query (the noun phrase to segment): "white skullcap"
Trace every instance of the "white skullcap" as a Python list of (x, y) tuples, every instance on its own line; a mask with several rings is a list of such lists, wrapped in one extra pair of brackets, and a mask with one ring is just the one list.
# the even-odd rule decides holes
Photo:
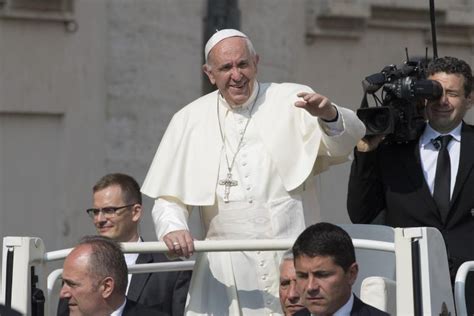
[(205, 59), (207, 62), (207, 58), (209, 54), (213, 47), (219, 43), (221, 41), (227, 38), (234, 37), (239, 37), (248, 38), (245, 34), (237, 30), (233, 29), (222, 29), (224, 30), (217, 31), (207, 42), (205, 46)]

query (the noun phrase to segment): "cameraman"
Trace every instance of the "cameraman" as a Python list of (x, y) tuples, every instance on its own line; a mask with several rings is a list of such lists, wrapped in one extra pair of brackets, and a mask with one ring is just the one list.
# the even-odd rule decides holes
[[(472, 106), (471, 93), (473, 82), (471, 67), (464, 61), (453, 57), (444, 57), (431, 61), (426, 71), (427, 78), (438, 81), (443, 88), (442, 98), (425, 102), (425, 112), (427, 123), (423, 132), (417, 140), (402, 144), (387, 144), (382, 142), (383, 136), (375, 136), (361, 140), (355, 149), (349, 182), (347, 206), (350, 218), (353, 223), (371, 223), (385, 209), (385, 217), (381, 223), (395, 227), (429, 226), (437, 228), (443, 235), (447, 249), (451, 276), (453, 281), (458, 268), (463, 262), (474, 259), (474, 243), (468, 242), (474, 235), (474, 127), (463, 122), (467, 110)], [(470, 273), (466, 286), (468, 311), (472, 311), (474, 306), (474, 279)], [(437, 137), (450, 134), (443, 140)]]

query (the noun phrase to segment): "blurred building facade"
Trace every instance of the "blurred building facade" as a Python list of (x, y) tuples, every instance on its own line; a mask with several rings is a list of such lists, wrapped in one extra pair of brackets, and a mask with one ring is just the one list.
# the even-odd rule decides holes
[[(206, 26), (208, 21), (210, 0), (0, 0), (0, 238), (9, 235), (42, 237), (48, 250), (69, 247), (84, 234), (93, 233), (93, 228), (84, 210), (91, 204), (91, 188), (95, 181), (107, 172), (124, 172), (132, 175), (142, 182), (161, 138), (173, 113), (202, 94), (205, 88), (201, 69)], [(361, 80), (366, 76), (380, 71), (385, 65), (402, 63), (405, 59), (405, 47), (411, 56), (424, 56), (427, 46), (432, 57), (432, 49), (428, 2), (424, 0), (233, 0), (222, 0), (238, 18), (241, 30), (249, 35), (260, 55), (259, 74), (260, 81), (306, 83), (338, 104), (357, 110), (362, 98)], [(465, 59), (474, 67), (474, 0), (435, 1), (439, 56), (452, 55)], [(348, 223), (345, 202), (349, 163), (332, 169), (318, 178), (321, 213), (315, 216), (325, 221)], [(155, 236), (149, 211), (153, 202), (146, 199), (147, 217), (142, 226), (142, 234), (149, 240)], [(469, 112), (468, 118), (471, 122), (474, 114)]]

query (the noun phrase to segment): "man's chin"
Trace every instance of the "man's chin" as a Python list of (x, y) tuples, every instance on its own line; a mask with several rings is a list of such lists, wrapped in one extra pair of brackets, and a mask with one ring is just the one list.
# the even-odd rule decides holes
[(250, 92), (246, 89), (234, 89), (230, 88), (233, 90), (229, 90), (228, 93), (226, 100), (229, 104), (230, 105), (234, 107), (238, 107), (245, 103), (250, 97)]
[(74, 316), (78, 315), (76, 316), (82, 315), (77, 305), (73, 304), (71, 304), (67, 307), (69, 307), (69, 316)]
[(319, 314), (327, 312), (328, 308), (328, 306), (321, 301), (322, 302), (307, 302), (305, 306), (311, 313), (315, 314)]
[(292, 314), (293, 314), (300, 310), (304, 308), (304, 306), (302, 305), (292, 305), (287, 307), (287, 311), (288, 311)]
[(100, 236), (107, 237), (113, 239), (114, 239), (114, 235), (111, 228), (101, 228), (97, 230), (97, 231)]

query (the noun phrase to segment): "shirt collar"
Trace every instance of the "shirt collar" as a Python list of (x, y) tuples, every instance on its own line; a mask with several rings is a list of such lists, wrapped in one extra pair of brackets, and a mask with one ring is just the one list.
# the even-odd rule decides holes
[(229, 110), (233, 110), (239, 112), (246, 110), (249, 110), (249, 108), (253, 103), (254, 102), (258, 92), (258, 83), (256, 79), (254, 82), (252, 94), (251, 95), (247, 101), (241, 105), (233, 107), (230, 106), (220, 92), (218, 92), (219, 103), (225, 106), (225, 108)]
[[(124, 255), (127, 265), (130, 265), (135, 264), (137, 259), (139, 255), (138, 253), (125, 253)], [(143, 242), (141, 237), (139, 237), (139, 239), (135, 242), (137, 243), (141, 243)]]
[(454, 138), (452, 139), (459, 142), (461, 141), (461, 137), (462, 121), (460, 124), (448, 133), (442, 134), (435, 130), (429, 125), (431, 124), (426, 124), (425, 130), (423, 132), (420, 138), (420, 144), (423, 148), (424, 147), (431, 144), (431, 141), (441, 135), (450, 135)]
[(354, 299), (353, 294), (351, 294), (349, 299), (346, 303), (345, 305), (344, 305), (338, 310), (332, 315), (334, 316), (349, 316), (352, 310)]
[[(354, 295), (355, 294), (351, 293), (349, 300), (340, 308), (332, 315), (335, 316), (349, 316), (351, 313), (353, 307), (354, 299)], [(317, 316), (316, 314), (312, 314), (310, 315)]]
[(121, 306), (112, 313), (111, 312), (110, 316), (120, 316), (122, 315), (127, 301), (125, 297), (124, 301)]

